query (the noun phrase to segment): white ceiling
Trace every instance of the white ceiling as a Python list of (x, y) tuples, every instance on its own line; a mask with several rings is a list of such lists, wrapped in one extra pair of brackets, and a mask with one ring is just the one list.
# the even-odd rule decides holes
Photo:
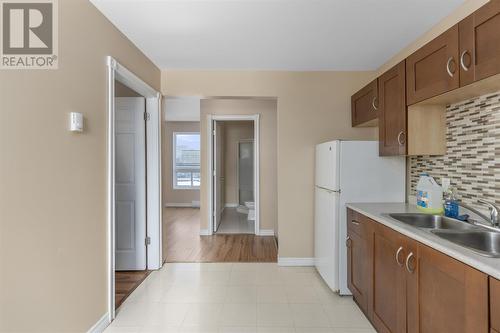
[(458, 7), (465, 0), (153, 0), (89, 0), (158, 66), (163, 69), (237, 69), (270, 70), (374, 70)]

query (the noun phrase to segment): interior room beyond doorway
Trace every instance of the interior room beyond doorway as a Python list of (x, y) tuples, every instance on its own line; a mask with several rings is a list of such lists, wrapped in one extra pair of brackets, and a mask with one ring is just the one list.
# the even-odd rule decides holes
[(217, 226), (216, 230), (217, 234), (255, 234), (255, 206), (254, 153), (254, 121), (243, 120), (245, 121), (216, 121), (214, 142), (214, 163), (216, 172), (214, 189), (217, 202), (215, 206), (216, 210)]

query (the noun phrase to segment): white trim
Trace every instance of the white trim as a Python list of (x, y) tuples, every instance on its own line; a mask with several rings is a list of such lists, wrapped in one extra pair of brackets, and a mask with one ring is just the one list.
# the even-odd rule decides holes
[(200, 233), (198, 233), (202, 236), (207, 236), (211, 235), (210, 231), (208, 230), (210, 229), (200, 229)]
[(198, 207), (200, 206), (196, 206), (192, 203), (167, 203), (166, 202), (165, 207), (170, 208), (168, 207), (189, 208)]
[(150, 115), (150, 120), (146, 123), (147, 129), (147, 173), (148, 182), (147, 197), (147, 234), (151, 239), (151, 243), (148, 247), (147, 254), (148, 269), (159, 269), (162, 264), (162, 241), (161, 237), (162, 233), (161, 226), (162, 217), (161, 164), (161, 94), (153, 89), (138, 77), (116, 61), (113, 57), (107, 56), (107, 63), (107, 194), (107, 230), (108, 234), (107, 249), (107, 297), (108, 311), (106, 315), (109, 324), (115, 317), (115, 208), (115, 88), (115, 79), (131, 88), (146, 98), (146, 110)]
[(306, 257), (302, 258), (298, 257), (279, 257), (278, 255), (278, 265), (281, 266), (290, 266), (305, 267), (314, 266), (314, 258), (310, 258)]
[(260, 229), (259, 237), (260, 236), (274, 236), (275, 234), (273, 229)]
[[(173, 136), (172, 141), (172, 176), (171, 174), (172, 180), (172, 186), (173, 190), (200, 190), (201, 185), (196, 187), (197, 186), (187, 186), (185, 187), (176, 185), (176, 146), (177, 140), (176, 136), (179, 134), (192, 135), (198, 135), (200, 138), (200, 153), (201, 151), (201, 133), (199, 132), (189, 132), (177, 131), (172, 133)], [(200, 158), (200, 167), (199, 171), (200, 175), (200, 181), (201, 179), (201, 155)]]
[(102, 333), (108, 327), (110, 323), (109, 319), (109, 315), (110, 314), (106, 313), (86, 332), (89, 333)]
[(225, 207), (228, 208), (235, 208), (239, 207), (239, 204), (237, 203), (225, 203)]
[(254, 235), (260, 235), (260, 114), (246, 115), (215, 115), (209, 114), (207, 117), (208, 126), (207, 137), (208, 150), (207, 159), (209, 172), (208, 173), (209, 180), (208, 185), (207, 197), (209, 205), (208, 210), (208, 218), (209, 224), (208, 229), (210, 235), (214, 233), (213, 206), (213, 190), (214, 186), (213, 177), (213, 172), (214, 168), (213, 161), (214, 142), (213, 139), (214, 121), (237, 121), (248, 120), (254, 122), (254, 188), (255, 212), (256, 216), (255, 221), (255, 226)]

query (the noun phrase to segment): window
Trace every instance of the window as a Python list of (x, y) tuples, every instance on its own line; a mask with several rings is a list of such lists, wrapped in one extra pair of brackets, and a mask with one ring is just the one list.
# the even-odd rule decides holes
[(200, 186), (200, 133), (174, 133), (173, 141), (174, 145), (173, 150), (174, 154), (173, 177), (173, 187), (177, 189), (198, 189)]

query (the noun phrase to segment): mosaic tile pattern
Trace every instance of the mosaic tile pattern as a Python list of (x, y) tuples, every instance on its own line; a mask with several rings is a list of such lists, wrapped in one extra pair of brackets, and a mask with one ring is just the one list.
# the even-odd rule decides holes
[(453, 186), (458, 189), (458, 197), (466, 203), (478, 206), (477, 198), (493, 201), (500, 205), (500, 92), (499, 92), (451, 105), (446, 108), (447, 142), (447, 153), (443, 156), (415, 156), (409, 158), (410, 170), (410, 195), (414, 196), (416, 192), (416, 186), (421, 172), (427, 172), (440, 183), (442, 177), (450, 178)]

